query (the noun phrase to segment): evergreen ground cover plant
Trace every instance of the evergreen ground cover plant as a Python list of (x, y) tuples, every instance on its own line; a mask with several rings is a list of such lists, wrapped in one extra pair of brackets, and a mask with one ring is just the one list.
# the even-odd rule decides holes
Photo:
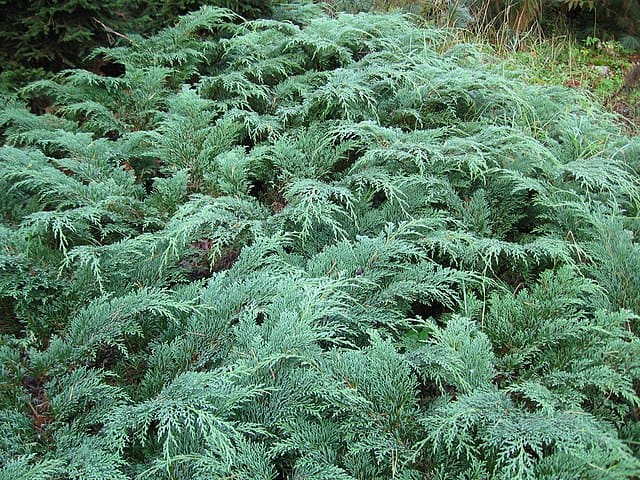
[[(640, 282), (638, 138), (625, 136), (614, 118), (571, 89), (530, 85), (508, 75), (472, 45), (457, 44), (442, 30), (418, 27), (400, 14), (325, 15), (316, 5), (281, 6), (273, 19), (241, 22), (230, 11), (205, 6), (154, 36), (94, 52), (125, 67), (118, 77), (74, 69), (29, 85), (1, 110), (0, 226), (0, 479), (424, 479), (630, 479), (640, 475), (638, 410)], [(51, 102), (44, 112), (32, 112), (27, 105), (39, 97)]]

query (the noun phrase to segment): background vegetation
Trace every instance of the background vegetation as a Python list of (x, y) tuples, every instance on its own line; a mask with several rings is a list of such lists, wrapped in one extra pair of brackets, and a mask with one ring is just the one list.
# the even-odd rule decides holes
[(42, 77), (45, 72), (83, 66), (100, 73), (106, 66), (98, 58), (88, 62), (86, 58), (96, 46), (113, 46), (120, 40), (129, 40), (150, 34), (174, 22), (177, 15), (182, 15), (205, 4), (233, 9), (238, 14), (249, 19), (271, 14), (272, 5), (270, 0), (174, 0), (134, 1), (110, 0), (96, 2), (81, 0), (56, 0), (18, 1), (0, 0), (0, 73), (7, 72), (3, 75), (5, 86)]
[[(549, 82), (536, 59), (526, 71), (482, 46), (461, 42), (457, 32), (417, 23), (403, 14), (341, 14), (316, 3), (274, 5), (269, 18), (244, 21), (233, 11), (207, 5), (152, 35), (122, 34), (117, 46), (96, 48), (90, 56), (104, 67), (67, 69), (2, 96), (0, 134), (0, 480), (277, 478), (306, 479), (622, 479), (639, 477), (640, 275), (638, 162), (640, 142), (616, 116), (563, 80)], [(596, 53), (610, 44), (597, 42), (576, 47)]]

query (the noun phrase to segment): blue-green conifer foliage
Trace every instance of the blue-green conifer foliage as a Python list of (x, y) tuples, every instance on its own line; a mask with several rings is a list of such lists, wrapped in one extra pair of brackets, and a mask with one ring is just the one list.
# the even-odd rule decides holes
[[(618, 122), (574, 90), (527, 85), (473, 45), (456, 44), (446, 31), (418, 27), (403, 15), (328, 15), (312, 4), (280, 6), (271, 20), (240, 21), (232, 11), (206, 6), (149, 38), (136, 37), (93, 53), (125, 67), (118, 76), (73, 69), (27, 86), (18, 96), (4, 97), (0, 125), (0, 480), (248, 479), (630, 479), (639, 477), (640, 281), (638, 139), (626, 136)], [(28, 108), (37, 97), (50, 101), (44, 112)]]

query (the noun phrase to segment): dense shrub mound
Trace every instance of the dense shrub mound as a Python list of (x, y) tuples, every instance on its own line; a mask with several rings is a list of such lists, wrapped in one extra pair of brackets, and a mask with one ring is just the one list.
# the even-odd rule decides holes
[[(331, 18), (310, 9), (281, 9), (280, 19), (239, 24), (226, 10), (206, 8), (182, 18), (176, 26), (124, 47), (96, 52), (124, 68), (112, 77), (77, 69), (29, 86), (0, 113), (4, 145), (0, 150), (0, 329), (0, 479), (372, 479), (527, 478), (623, 479), (640, 475), (637, 380), (639, 376), (640, 250), (635, 241), (640, 193), (636, 175), (640, 141), (623, 136), (613, 120), (572, 91), (529, 86), (505, 76), (471, 46), (453, 45), (442, 31), (417, 28), (401, 16), (343, 15)], [(34, 112), (25, 106), (46, 101), (50, 105)]]

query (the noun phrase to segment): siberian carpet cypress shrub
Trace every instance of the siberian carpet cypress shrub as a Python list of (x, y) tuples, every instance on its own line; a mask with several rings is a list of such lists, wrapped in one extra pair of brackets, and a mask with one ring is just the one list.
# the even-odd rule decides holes
[[(577, 478), (633, 478), (640, 475), (637, 383), (640, 374), (638, 324), (638, 140), (624, 136), (613, 119), (572, 91), (531, 86), (506, 76), (471, 45), (453, 45), (443, 30), (418, 28), (401, 15), (327, 15), (308, 4), (282, 7), (273, 19), (242, 22), (229, 10), (206, 7), (153, 36), (95, 53), (124, 66), (123, 76), (109, 77), (75, 69), (29, 85), (0, 111), (0, 215), (0, 311), (0, 479), (164, 479), (255, 478), (260, 479)], [(30, 111), (27, 100), (45, 94), (53, 104), (43, 113)]]

